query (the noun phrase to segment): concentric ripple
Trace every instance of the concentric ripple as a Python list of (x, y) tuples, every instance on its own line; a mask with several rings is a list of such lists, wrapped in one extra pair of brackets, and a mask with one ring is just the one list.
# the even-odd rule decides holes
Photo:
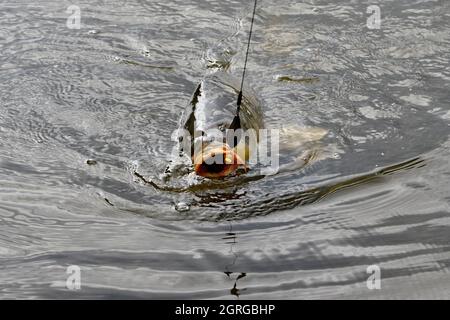
[[(67, 28), (69, 2), (49, 1), (3, 1), (0, 7), (0, 63), (2, 74), (0, 89), (0, 298), (178, 298), (183, 299), (450, 298), (449, 277), (450, 252), (449, 135), (450, 38), (449, 5), (444, 1), (387, 1), (381, 6), (382, 22), (380, 29), (366, 29), (367, 5), (362, 1), (348, 4), (332, 2), (266, 1), (259, 2), (245, 83), (260, 95), (268, 128), (320, 127), (329, 133), (312, 149), (294, 148), (280, 155), (283, 166), (305, 152), (313, 154), (304, 166), (288, 166), (273, 176), (261, 176), (255, 171), (214, 182), (194, 176), (188, 163), (178, 163), (173, 156), (173, 134), (178, 127), (180, 116), (202, 77), (216, 65), (227, 65), (229, 73), (241, 75), (252, 5), (237, 1), (146, 1), (101, 0), (79, 3), (81, 29)], [(82, 274), (82, 290), (67, 290), (67, 266), (80, 266)], [(367, 289), (368, 266), (380, 267), (382, 290)]]

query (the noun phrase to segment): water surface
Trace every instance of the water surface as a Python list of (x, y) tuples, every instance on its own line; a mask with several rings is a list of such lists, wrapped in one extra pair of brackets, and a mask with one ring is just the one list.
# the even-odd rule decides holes
[[(256, 18), (246, 80), (263, 102), (265, 121), (270, 127), (315, 126), (329, 131), (321, 146), (324, 157), (301, 170), (261, 178), (178, 192), (154, 189), (134, 173), (160, 184), (174, 145), (171, 136), (190, 97), (207, 70), (206, 64), (228, 52), (234, 53), (230, 73), (240, 75), (253, 3), (236, 1), (137, 1), (111, 0), (78, 2), (81, 12), (81, 29), (67, 28), (69, 1), (21, 1), (3, 1), (0, 7), (0, 297), (5, 298), (175, 298), (228, 299), (273, 298), (449, 298), (450, 231), (449, 152), (450, 114), (450, 7), (446, 1), (382, 1), (380, 30), (366, 27), (368, 1), (261, 1)], [(74, 291), (66, 289), (66, 267), (77, 264), (82, 270), (82, 290)], [(382, 290), (369, 290), (366, 285), (368, 265), (381, 267)]]

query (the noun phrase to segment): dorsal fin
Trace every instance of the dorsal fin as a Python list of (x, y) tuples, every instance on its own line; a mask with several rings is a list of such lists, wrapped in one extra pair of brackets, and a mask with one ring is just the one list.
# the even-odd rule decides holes
[(231, 123), (229, 128), (235, 130), (241, 128), (240, 117), (239, 112), (240, 114), (240, 108), (242, 100), (242, 91), (240, 91), (238, 95), (237, 104), (237, 108), (235, 117), (233, 119), (232, 123)]

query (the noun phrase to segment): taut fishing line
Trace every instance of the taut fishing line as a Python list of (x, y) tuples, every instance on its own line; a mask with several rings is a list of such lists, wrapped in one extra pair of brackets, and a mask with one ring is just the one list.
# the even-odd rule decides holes
[(242, 93), (245, 75), (250, 45), (255, 15), (257, 4), (257, 0), (255, 0), (254, 3), (253, 12), (251, 21), (249, 34), (246, 53), (243, 71), (240, 88), (237, 101), (237, 110), (236, 115), (233, 120), (230, 126), (230, 128), (231, 128), (235, 129), (240, 127), (240, 120), (239, 116), (240, 108), (242, 100)]

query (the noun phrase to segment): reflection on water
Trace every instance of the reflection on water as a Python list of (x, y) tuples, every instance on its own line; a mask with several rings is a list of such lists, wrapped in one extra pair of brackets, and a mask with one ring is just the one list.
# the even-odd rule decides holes
[[(208, 181), (186, 174), (165, 182), (163, 172), (172, 158), (172, 133), (178, 128), (180, 116), (199, 82), (213, 64), (232, 57), (228, 72), (240, 76), (252, 4), (229, 1), (110, 1), (80, 2), (81, 30), (66, 27), (68, 1), (2, 2), (0, 36), (2, 80), (0, 84), (0, 223), (1, 297), (82, 298), (357, 298), (449, 298), (448, 270), (450, 258), (449, 155), (449, 102), (450, 9), (446, 1), (389, 1), (381, 5), (381, 29), (366, 29), (366, 4), (359, 0), (350, 3), (281, 1), (262, 1), (257, 15), (246, 80), (262, 102), (268, 128), (319, 127), (329, 131), (320, 146), (320, 158), (297, 170), (287, 170), (271, 176), (260, 176), (253, 172), (219, 181)], [(82, 269), (82, 290), (73, 292), (65, 288), (66, 267), (77, 264)], [(367, 290), (368, 265), (381, 266), (382, 290)], [(282, 162), (294, 159), (291, 153), (281, 153)]]

